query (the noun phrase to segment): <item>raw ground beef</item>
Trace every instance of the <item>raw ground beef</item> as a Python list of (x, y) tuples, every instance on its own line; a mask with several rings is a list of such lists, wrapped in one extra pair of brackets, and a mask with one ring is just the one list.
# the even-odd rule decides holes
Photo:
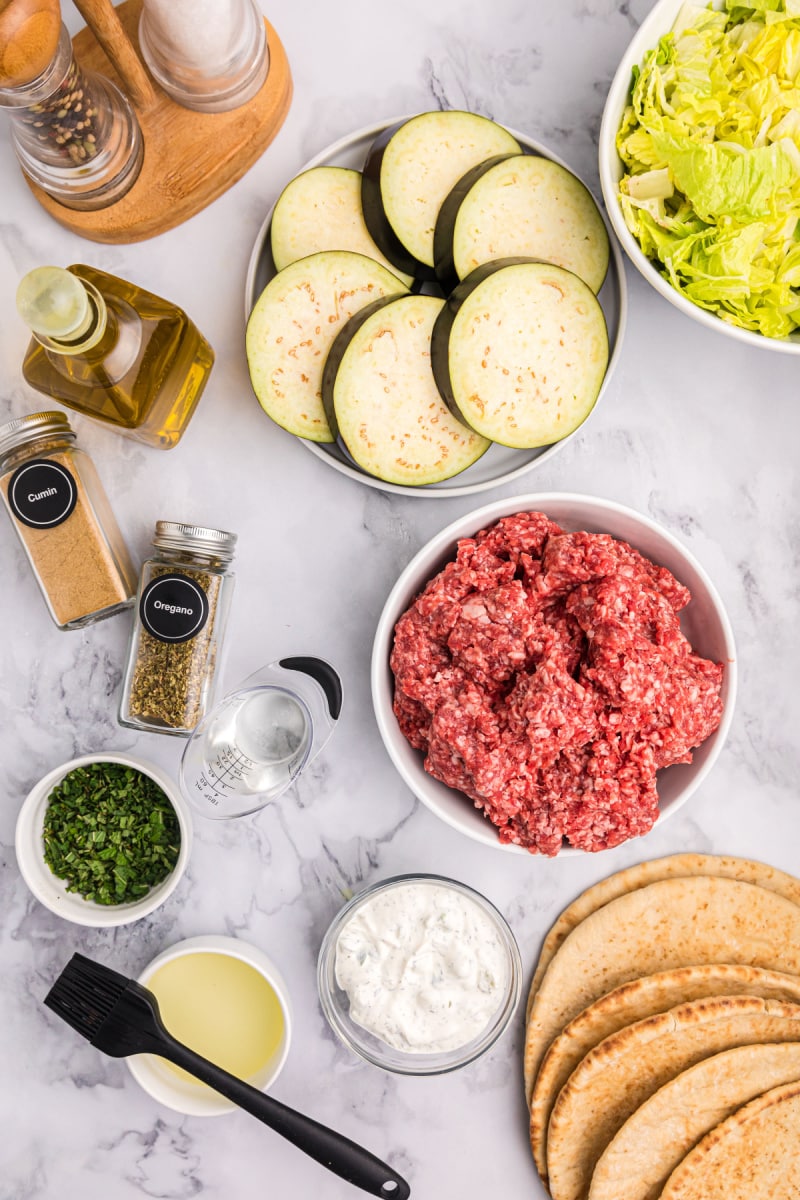
[(520, 513), (458, 543), (456, 558), (434, 578), (397, 623), (391, 661), (395, 679), (394, 711), (406, 739), (425, 754), (425, 769), (442, 782), (465, 793), (498, 828), (500, 841), (555, 856), (565, 841), (586, 851), (606, 849), (650, 830), (659, 812), (655, 771), (670, 764), (691, 761), (693, 750), (720, 725), (722, 666), (696, 656), (680, 629), (678, 614), (691, 595), (666, 569), (655, 565), (626, 544), (604, 534), (567, 533), (541, 513)]

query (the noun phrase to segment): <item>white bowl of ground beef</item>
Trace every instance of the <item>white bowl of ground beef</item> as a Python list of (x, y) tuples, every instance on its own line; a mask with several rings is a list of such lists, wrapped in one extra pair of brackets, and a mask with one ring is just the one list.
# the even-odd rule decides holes
[(542, 493), (498, 500), (458, 519), (429, 541), (404, 569), (388, 597), (376, 631), (371, 672), (373, 702), (380, 733), (394, 765), (411, 790), (441, 819), (481, 843), (515, 853), (570, 854), (607, 849), (644, 833), (678, 809), (703, 781), (722, 748), (733, 714), (736, 684), (734, 635), (718, 592), (699, 563), (670, 533), (645, 516), (612, 501), (569, 493)]

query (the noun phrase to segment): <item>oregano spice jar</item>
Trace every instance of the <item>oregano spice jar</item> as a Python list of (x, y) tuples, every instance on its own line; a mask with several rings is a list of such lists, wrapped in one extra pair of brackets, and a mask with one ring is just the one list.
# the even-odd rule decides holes
[(202, 718), (213, 697), (214, 678), (227, 619), (234, 578), (229, 569), (235, 551), (236, 535), (216, 529), (158, 520), (153, 541), (155, 554), (143, 563), (119, 714), (120, 723), (128, 727), (183, 736), (190, 734)]
[(65, 414), (57, 411), (33, 413), (0, 426), (0, 491), (54, 621), (62, 629), (79, 628), (131, 606), (136, 586), (136, 571), (91, 458), (75, 444), (75, 435)]

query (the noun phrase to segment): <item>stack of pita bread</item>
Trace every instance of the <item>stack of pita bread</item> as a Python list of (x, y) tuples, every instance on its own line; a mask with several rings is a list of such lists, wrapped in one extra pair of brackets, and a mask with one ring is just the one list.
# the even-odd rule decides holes
[(640, 864), (618, 873), (585, 892), (562, 913), (545, 939), (529, 995), (524, 1062), (532, 1150), (540, 1176), (555, 1200), (797, 1200), (800, 1195), (800, 880), (766, 865), (737, 858), (684, 854)]

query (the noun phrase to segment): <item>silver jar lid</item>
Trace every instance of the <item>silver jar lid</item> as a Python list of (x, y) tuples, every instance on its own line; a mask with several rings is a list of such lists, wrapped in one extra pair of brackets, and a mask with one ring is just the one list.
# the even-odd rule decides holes
[(47, 411), (32, 414), (12, 420), (0, 426), (0, 457), (40, 438), (54, 435), (74, 439), (75, 435), (65, 414), (58, 411)]
[(155, 547), (170, 550), (187, 550), (213, 556), (224, 563), (230, 562), (234, 556), (237, 534), (211, 528), (169, 521), (157, 521), (153, 543)]

